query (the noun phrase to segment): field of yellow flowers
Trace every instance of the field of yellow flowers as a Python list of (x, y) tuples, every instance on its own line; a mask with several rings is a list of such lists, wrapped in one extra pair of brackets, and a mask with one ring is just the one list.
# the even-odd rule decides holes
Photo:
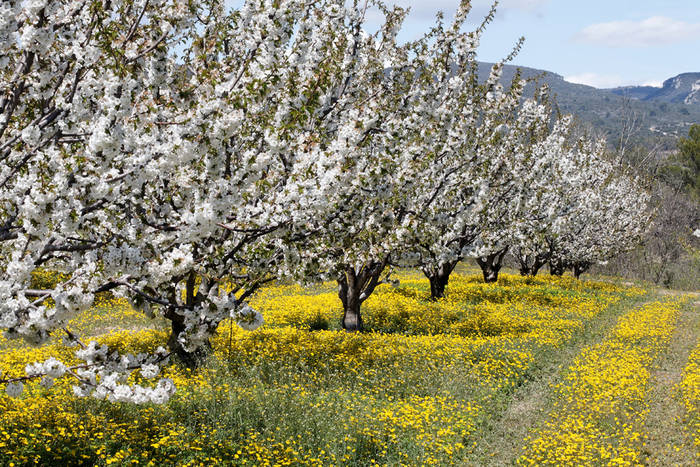
[[(607, 338), (583, 351), (554, 392), (556, 401), (545, 423), (526, 442), (521, 464), (573, 462), (569, 465), (620, 460), (620, 465), (637, 462), (638, 418), (644, 414), (644, 387), (649, 368), (671, 333), (682, 301), (655, 302), (635, 308), (647, 292), (637, 288), (569, 278), (503, 276), (497, 284), (483, 284), (477, 275), (459, 274), (451, 280), (447, 298), (431, 303), (427, 281), (413, 273), (402, 273), (400, 287), (383, 285), (363, 306), (367, 333), (351, 334), (339, 330), (340, 304), (330, 283), (311, 289), (293, 285), (276, 285), (262, 290), (250, 304), (263, 313), (266, 325), (251, 333), (225, 323), (213, 341), (213, 355), (206, 367), (191, 372), (173, 364), (164, 371), (177, 384), (177, 393), (168, 404), (138, 406), (73, 397), (69, 381), (58, 381), (54, 387), (29, 386), (20, 400), (0, 395), (0, 465), (209, 465), (221, 463), (240, 465), (446, 465), (462, 464), (482, 441), (484, 426), (498, 417), (514, 392), (540, 375), (543, 360), (556, 358), (557, 352), (581, 338), (603, 313), (623, 315)], [(107, 297), (69, 326), (117, 350), (134, 353), (152, 350), (166, 343), (168, 334), (162, 323), (150, 321), (123, 302)], [(0, 370), (6, 375), (21, 375), (26, 364), (57, 355), (69, 361), (71, 352), (58, 341), (37, 349), (0, 339)], [(682, 383), (689, 413), (695, 418), (689, 429), (699, 428), (700, 352), (696, 351)]]
[(688, 364), (685, 369), (681, 383), (681, 388), (685, 407), (688, 414), (688, 421), (694, 444), (700, 456), (700, 342), (690, 355)]
[(651, 365), (667, 345), (675, 326), (683, 299), (667, 301), (649, 303), (624, 315), (610, 334), (603, 342), (585, 349), (570, 368), (564, 380), (556, 389), (558, 396), (549, 419), (519, 460), (520, 465), (642, 465), (645, 436), (643, 425), (647, 410), (646, 395)]

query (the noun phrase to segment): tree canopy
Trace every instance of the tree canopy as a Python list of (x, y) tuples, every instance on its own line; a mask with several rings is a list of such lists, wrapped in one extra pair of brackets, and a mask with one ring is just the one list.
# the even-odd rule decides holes
[[(495, 280), (504, 256), (511, 248), (571, 266), (589, 264), (630, 248), (647, 221), (647, 199), (638, 181), (616, 170), (601, 153), (601, 143), (572, 135), (571, 118), (555, 116), (541, 96), (523, 101), (520, 77), (505, 86), (501, 81), (503, 62), (495, 65), (485, 82), (478, 81), (476, 49), (494, 10), (475, 31), (464, 32), (470, 3), (463, 0), (452, 23), (439, 18), (435, 26), (414, 42), (398, 43), (397, 36), (407, 12), (376, 1), (308, 0), (249, 1), (231, 10), (224, 0), (33, 0), (8, 0), (0, 8), (0, 263), (0, 326), (7, 336), (39, 345), (62, 332), (82, 364), (71, 367), (52, 358), (27, 368), (27, 377), (1, 380), (16, 395), (25, 379), (68, 376), (76, 379), (75, 394), (133, 402), (164, 402), (175, 389), (168, 379), (150, 385), (128, 385), (132, 371), (154, 379), (159, 366), (174, 356), (185, 365), (196, 366), (207, 356), (209, 338), (226, 318), (252, 331), (264, 321), (246, 301), (267, 282), (282, 278), (300, 281), (336, 280), (344, 310), (343, 325), (347, 331), (362, 331), (361, 305), (395, 265), (419, 266), (432, 280), (440, 275), (435, 299), (443, 293), (455, 263), (471, 255), (483, 266), (485, 280)], [(85, 342), (64, 326), (73, 315), (91, 306), (101, 292), (127, 298), (137, 310), (169, 321), (172, 330), (167, 346), (150, 355), (122, 355), (94, 342)], [(33, 287), (33, 275), (45, 267), (64, 272), (68, 279), (43, 290)], [(365, 30), (369, 7), (380, 12), (384, 22), (375, 33)]]

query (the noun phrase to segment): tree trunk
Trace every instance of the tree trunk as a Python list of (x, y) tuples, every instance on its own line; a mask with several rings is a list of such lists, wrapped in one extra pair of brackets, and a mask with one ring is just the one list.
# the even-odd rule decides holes
[[(205, 361), (211, 349), (208, 339), (199, 347), (191, 351), (184, 348), (178, 337), (186, 328), (183, 314), (179, 313), (175, 307), (171, 307), (166, 310), (165, 317), (171, 321), (171, 334), (168, 341), (168, 347), (181, 361), (187, 368), (197, 368)], [(188, 275), (186, 286), (186, 298), (185, 302), (187, 307), (193, 307), (197, 298), (195, 293), (196, 283), (196, 277), (193, 272)], [(175, 295), (177, 293), (177, 288), (173, 287), (172, 292), (173, 296), (171, 302), (177, 303)]]
[(520, 272), (521, 276), (536, 276), (541, 268), (547, 262), (541, 255), (536, 255), (532, 263), (529, 256), (521, 257), (519, 258), (520, 268)]
[(457, 261), (440, 264), (438, 267), (428, 268), (423, 268), (424, 275), (429, 279), (432, 300), (437, 300), (445, 296), (445, 290), (449, 282), (449, 278), (457, 264)]
[(345, 330), (349, 332), (362, 332), (364, 328), (363, 320), (361, 314), (361, 305), (371, 294), (379, 283), (380, 276), (388, 263), (388, 256), (385, 260), (378, 262), (373, 262), (363, 265), (358, 272), (353, 267), (347, 266), (343, 274), (338, 280), (338, 295), (343, 305), (343, 316), (342, 325)]
[(553, 258), (549, 260), (550, 275), (557, 276), (562, 276), (564, 273), (566, 268), (565, 263), (563, 260)]
[(574, 276), (576, 279), (580, 279), (580, 276), (590, 268), (591, 264), (592, 263), (586, 262), (578, 262), (580, 263), (575, 263), (573, 266), (573, 272)]
[(489, 283), (497, 282), (499, 270), (500, 268), (488, 260), (488, 256), (484, 258), (478, 258), (477, 262), (481, 268), (484, 280), (484, 282)]
[(361, 314), (361, 302), (356, 290), (353, 289), (348, 291), (347, 295), (343, 301), (343, 307), (344, 311), (343, 315), (342, 324), (343, 329), (349, 332), (362, 332), (364, 328), (363, 320)]
[(193, 369), (198, 367), (206, 360), (211, 348), (211, 344), (207, 341), (201, 346), (192, 351), (186, 350), (178, 339), (178, 335), (185, 330), (184, 317), (173, 310), (169, 310), (165, 315), (171, 322), (171, 334), (168, 341), (168, 346), (171, 352), (173, 352), (186, 367)]
[(445, 290), (449, 280), (449, 276), (445, 276), (438, 274), (428, 277), (430, 283), (431, 297), (432, 300), (437, 300), (444, 297), (445, 293)]
[(497, 282), (498, 278), (498, 274), (502, 266), (502, 262), (508, 250), (508, 246), (500, 250), (486, 256), (476, 258), (477, 263), (481, 267), (485, 283), (490, 283)]

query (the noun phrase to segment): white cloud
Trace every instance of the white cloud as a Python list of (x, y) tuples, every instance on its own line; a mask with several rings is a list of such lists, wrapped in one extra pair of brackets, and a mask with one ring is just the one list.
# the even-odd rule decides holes
[(588, 85), (597, 88), (611, 88), (630, 84), (618, 75), (606, 75), (594, 73), (583, 73), (581, 74), (573, 75), (564, 77), (565, 80), (571, 83)]
[(661, 16), (656, 16), (639, 21), (617, 21), (590, 25), (576, 35), (575, 39), (581, 42), (614, 47), (644, 47), (669, 44), (684, 41), (691, 39), (700, 38), (700, 23), (690, 23)]
[(566, 76), (564, 77), (565, 81), (576, 84), (582, 84), (601, 89), (605, 89), (626, 86), (643, 86), (662, 87), (663, 83), (662, 81), (654, 80), (633, 80), (625, 79), (619, 75), (593, 73), (592, 72)]

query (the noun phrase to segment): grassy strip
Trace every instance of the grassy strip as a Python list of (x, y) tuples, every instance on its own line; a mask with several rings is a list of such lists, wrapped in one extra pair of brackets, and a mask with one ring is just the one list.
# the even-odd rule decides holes
[(511, 394), (506, 392), (500, 394), (489, 409), (489, 416), (477, 430), (478, 444), (467, 458), (467, 465), (509, 465), (522, 454), (522, 441), (533, 428), (543, 423), (547, 408), (554, 403), (556, 395), (551, 389), (559, 383), (564, 374), (564, 369), (569, 367), (584, 348), (602, 340), (614, 326), (621, 315), (644, 300), (652, 300), (657, 297), (635, 296), (625, 299), (610, 306), (594, 319), (586, 322), (584, 328), (573, 337), (567, 345), (555, 348), (544, 348), (537, 356), (525, 382)]
[(683, 376), (683, 371), (696, 344), (700, 335), (700, 316), (693, 303), (686, 303), (682, 308), (678, 321), (669, 346), (659, 359), (651, 373), (650, 388), (647, 398), (649, 406), (649, 412), (645, 420), (646, 439), (642, 464), (647, 465), (675, 466), (696, 464), (696, 450), (684, 424), (684, 410), (680, 386)]
[(687, 365), (684, 370), (680, 386), (682, 396), (683, 404), (686, 410), (686, 426), (695, 446), (697, 458), (700, 459), (700, 344), (699, 342), (690, 355)]
[(676, 299), (662, 302), (652, 302), (633, 310), (621, 318), (609, 336), (601, 343), (588, 348), (575, 360), (564, 380), (556, 389), (557, 397), (549, 417), (543, 426), (528, 440), (524, 455), (517, 460), (520, 465), (634, 465), (640, 463), (644, 437), (642, 431), (644, 418), (648, 410), (646, 398), (650, 367), (658, 355), (669, 343), (683, 300)]

